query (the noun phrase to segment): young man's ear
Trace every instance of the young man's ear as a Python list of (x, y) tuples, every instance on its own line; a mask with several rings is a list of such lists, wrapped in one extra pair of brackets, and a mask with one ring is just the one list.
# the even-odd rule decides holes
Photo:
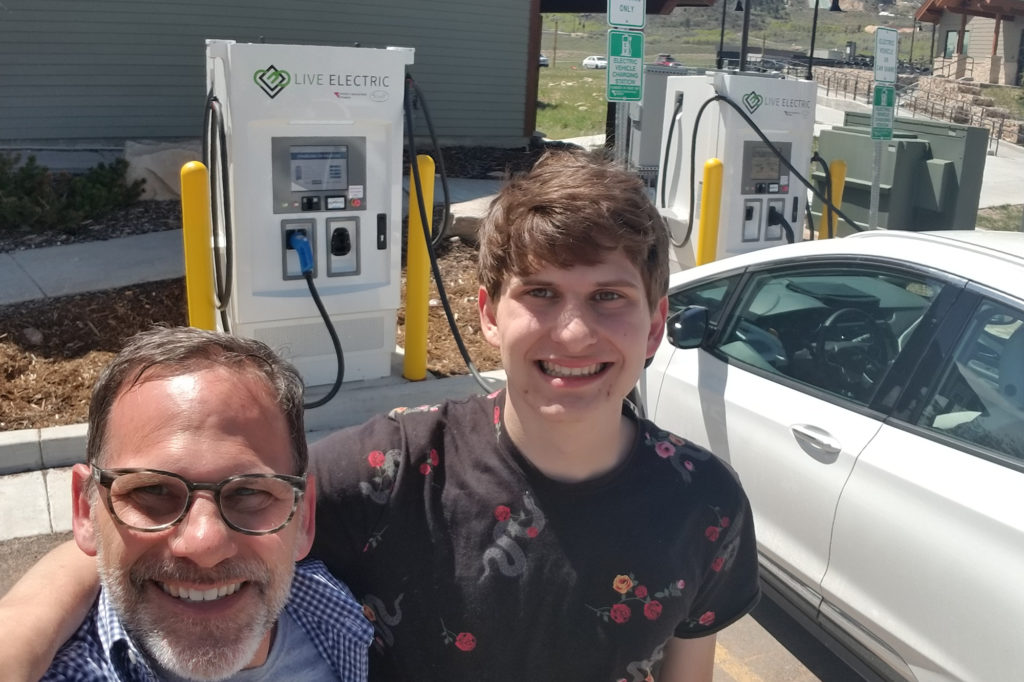
[(647, 357), (649, 361), (654, 356), (664, 335), (666, 324), (668, 308), (667, 296), (660, 299), (652, 313), (651, 325), (648, 338), (647, 347)]
[(480, 317), (481, 331), (485, 339), (494, 347), (500, 347), (500, 337), (498, 333), (498, 328), (496, 320), (496, 301), (491, 301), (485, 289), (481, 286), (478, 293), (478, 305)]
[(72, 469), (72, 523), (75, 540), (79, 547), (86, 555), (96, 556), (96, 545), (95, 530), (92, 515), (92, 503), (100, 504), (98, 491), (94, 494), (90, 466), (78, 462)]
[(299, 503), (293, 522), (299, 524), (295, 545), (294, 560), (298, 561), (306, 557), (312, 546), (315, 535), (316, 482), (315, 477), (310, 474), (307, 479), (305, 492)]

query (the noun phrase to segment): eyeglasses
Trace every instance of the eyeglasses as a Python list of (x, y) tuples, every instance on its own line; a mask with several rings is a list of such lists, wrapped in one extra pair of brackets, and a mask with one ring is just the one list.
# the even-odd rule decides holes
[(194, 483), (177, 474), (159, 470), (131, 468), (103, 469), (91, 464), (93, 479), (106, 490), (105, 500), (108, 510), (119, 523), (142, 532), (157, 532), (174, 526), (183, 520), (193, 504), (195, 491), (210, 491), (227, 526), (238, 532), (249, 535), (273, 534), (285, 527), (291, 520), (306, 486), (306, 478), (279, 474), (245, 474), (233, 476), (216, 483)]

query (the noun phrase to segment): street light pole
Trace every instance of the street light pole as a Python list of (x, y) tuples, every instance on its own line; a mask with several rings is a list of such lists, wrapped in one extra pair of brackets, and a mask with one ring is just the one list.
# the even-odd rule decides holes
[(721, 20), (720, 39), (716, 63), (716, 68), (720, 70), (723, 68), (723, 56), (722, 54), (724, 46), (724, 35), (726, 16), (726, 7), (728, 0), (719, 0), (722, 4), (722, 13)]
[[(819, 0), (815, 0), (814, 11), (813, 15), (810, 48), (808, 55), (808, 63), (806, 75), (806, 80), (813, 80), (813, 70), (814, 50), (816, 38), (816, 29), (817, 25)], [(841, 12), (843, 11), (839, 5), (839, 0), (832, 0), (829, 11), (834, 12)]]
[(813, 66), (816, 32), (818, 18), (819, 4), (820, 0), (814, 0), (814, 6), (812, 24), (812, 30), (808, 58), (806, 76), (807, 81), (813, 80)]
[(916, 20), (912, 28), (909, 62), (911, 70), (912, 72), (914, 69), (914, 46), (916, 32), (919, 30), (920, 25)]
[(744, 5), (743, 10), (744, 14), (743, 19), (740, 56), (739, 71), (743, 73), (746, 69), (748, 50), (749, 25), (752, 0), (747, 0)]

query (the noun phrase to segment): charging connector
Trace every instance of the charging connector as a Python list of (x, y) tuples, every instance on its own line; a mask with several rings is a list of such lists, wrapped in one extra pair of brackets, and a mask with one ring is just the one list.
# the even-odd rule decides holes
[(312, 249), (308, 236), (304, 230), (290, 230), (286, 232), (288, 248), (296, 251), (298, 256), (300, 273), (304, 275), (306, 273), (312, 273), (314, 268), (314, 263)]
[(782, 238), (780, 233), (777, 237), (771, 236), (772, 231), (770, 228), (776, 226), (780, 226), (785, 233), (787, 243), (794, 244), (795, 236), (792, 227), (786, 219), (784, 213), (784, 200), (770, 200), (768, 203), (768, 209), (766, 219), (766, 240)]
[(307, 272), (316, 276), (315, 239), (315, 220), (283, 220), (281, 224), (282, 276), (284, 280), (302, 279)]

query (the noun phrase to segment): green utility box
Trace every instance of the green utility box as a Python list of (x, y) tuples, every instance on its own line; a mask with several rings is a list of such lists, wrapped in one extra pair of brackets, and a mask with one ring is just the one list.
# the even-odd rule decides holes
[[(916, 231), (960, 229), (974, 229), (986, 157), (988, 130), (984, 128), (915, 119), (895, 118), (891, 140), (876, 141), (871, 138), (871, 117), (869, 113), (846, 112), (843, 126), (820, 131), (817, 153), (829, 164), (836, 160), (844, 160), (848, 166), (840, 210), (864, 229), (869, 225), (870, 201), (876, 143), (882, 146), (879, 182), (878, 227)], [(816, 229), (827, 226), (822, 223), (822, 202), (815, 196), (811, 210)], [(825, 174), (817, 163), (812, 167), (812, 178), (819, 190), (825, 194)], [(855, 230), (839, 218), (837, 230), (841, 237)]]

